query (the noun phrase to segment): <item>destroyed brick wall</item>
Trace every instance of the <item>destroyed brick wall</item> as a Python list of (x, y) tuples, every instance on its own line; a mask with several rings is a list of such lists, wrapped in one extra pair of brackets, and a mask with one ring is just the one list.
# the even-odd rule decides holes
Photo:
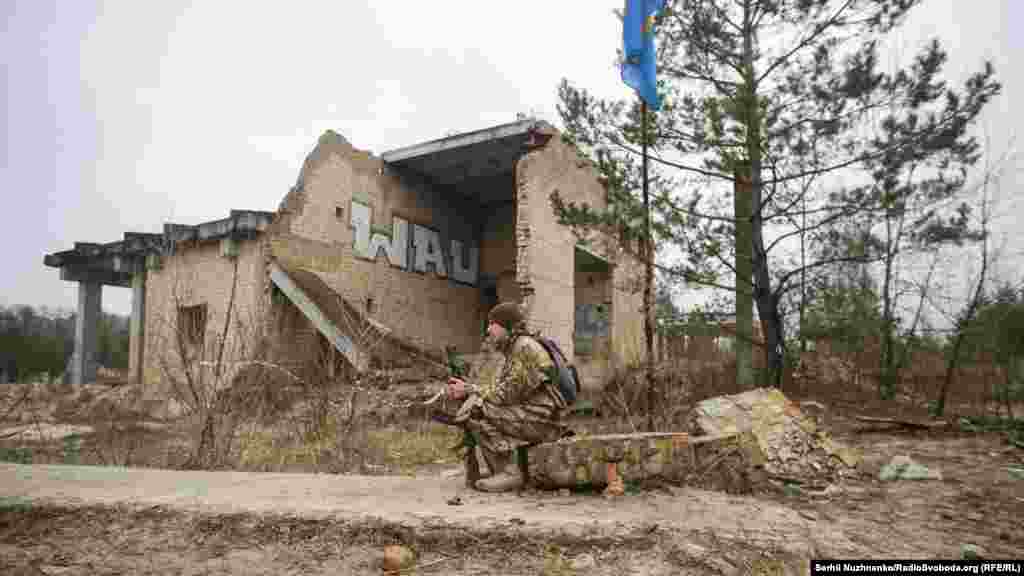
[[(556, 190), (567, 201), (584, 202), (599, 210), (606, 206), (606, 192), (595, 169), (584, 161), (574, 149), (563, 141), (555, 131), (552, 136), (546, 145), (525, 155), (517, 165), (516, 180), (519, 215), (517, 223), (518, 255), (517, 280), (524, 292), (524, 301), (533, 327), (542, 330), (559, 343), (571, 360), (575, 360), (573, 337), (575, 325), (576, 275), (563, 272), (575, 269), (575, 251), (578, 240), (569, 228), (559, 224), (551, 207), (550, 196)], [(641, 270), (632, 259), (626, 257), (610, 237), (594, 233), (587, 246), (612, 265), (610, 297), (611, 343), (610, 363), (614, 366), (642, 356), (642, 293), (635, 292), (637, 272)], [(595, 372), (585, 367), (584, 372)]]
[[(238, 312), (273, 333), (275, 324), (289, 304), (285, 299), (273, 306), (268, 263), (274, 260), (285, 269), (312, 271), (329, 289), (412, 345), (438, 352), (449, 345), (464, 354), (477, 352), (487, 310), (491, 304), (483, 277), (496, 278), (498, 299), (522, 299), (532, 326), (552, 336), (572, 359), (577, 302), (608, 306), (610, 353), (599, 364), (582, 361), (580, 367), (586, 378), (602, 380), (608, 366), (637, 358), (642, 349), (641, 297), (635, 279), (641, 269), (620, 251), (611, 239), (598, 235), (590, 249), (611, 264), (611, 272), (599, 277), (576, 273), (576, 237), (557, 222), (548, 197), (556, 189), (567, 199), (603, 208), (606, 194), (594, 168), (588, 165), (549, 128), (547, 144), (525, 154), (511, 173), (460, 184), (458, 190), (442, 189), (386, 166), (381, 159), (355, 148), (335, 132), (326, 132), (306, 159), (296, 183), (283, 198), (273, 222), (259, 240), (240, 241)], [(221, 256), (218, 241), (199, 245), (183, 245), (165, 260), (164, 269), (152, 272), (147, 289), (147, 349), (151, 354), (164, 348), (168, 333), (157, 324), (171, 319), (171, 284), (187, 287), (189, 303), (204, 303), (210, 308), (208, 327), (218, 326), (230, 291), (230, 260)], [(304, 355), (316, 346), (317, 332), (305, 318), (293, 314), (293, 329), (277, 335), (283, 357)], [(475, 286), (465, 279), (465, 260), (455, 261), (448, 257), (456, 242), (480, 248)], [(425, 242), (439, 245), (444, 255), (419, 259), (419, 263), (440, 257), (424, 271), (413, 271), (412, 262)], [(145, 371), (150, 379), (158, 372), (158, 363), (148, 358)], [(482, 190), (492, 199), (485, 208), (476, 203)], [(503, 186), (508, 186), (508, 202), (501, 200)], [(451, 268), (440, 273), (437, 267), (444, 263)], [(410, 238), (400, 239), (403, 228)]]
[(278, 229), (270, 241), (272, 255), (285, 266), (313, 270), (336, 292), (355, 305), (361, 306), (377, 320), (419, 345), (438, 349), (449, 344), (461, 351), (471, 352), (478, 348), (484, 314), (479, 287), (456, 283), (449, 277), (441, 277), (433, 271), (418, 273), (394, 266), (386, 254), (379, 254), (375, 262), (358, 257), (354, 248), (355, 232), (350, 221), (354, 202), (370, 206), (374, 233), (390, 229), (393, 216), (438, 230), (445, 246), (449, 237), (466, 242), (479, 240), (473, 225), (480, 218), (471, 205), (457, 197), (443, 196), (440, 191), (387, 170), (380, 159), (353, 147), (339, 135), (330, 132), (322, 138), (304, 166), (293, 196), (301, 195), (301, 201), (286, 202), (292, 207), (286, 229)]
[[(148, 270), (146, 283), (143, 380), (148, 386), (161, 383), (161, 360), (180, 367), (180, 357), (175, 348), (175, 329), (178, 313), (177, 306), (206, 306), (205, 341), (214, 344), (219, 338), (231, 296), (235, 265), (237, 259), (237, 278), (232, 315), (248, 328), (256, 331), (263, 315), (264, 299), (265, 261), (260, 242), (256, 240), (236, 240), (238, 255), (234, 259), (223, 255), (221, 240), (213, 240), (198, 243), (191, 242), (177, 246), (174, 252), (161, 258), (159, 267)], [(238, 344), (237, 337), (241, 336), (233, 325), (227, 335), (226, 350), (234, 350)]]

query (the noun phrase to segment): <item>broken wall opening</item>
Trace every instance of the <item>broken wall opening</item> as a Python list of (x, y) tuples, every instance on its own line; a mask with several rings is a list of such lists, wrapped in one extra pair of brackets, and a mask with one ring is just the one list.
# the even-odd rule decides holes
[(580, 373), (581, 385), (586, 388), (600, 387), (602, 377), (607, 371), (611, 353), (610, 322), (612, 315), (613, 296), (612, 269), (607, 261), (581, 247), (577, 247), (574, 252), (574, 322), (573, 345), (576, 366)]
[(518, 302), (522, 299), (516, 277), (516, 260), (517, 254), (516, 231), (517, 206), (513, 197), (512, 178), (509, 174), (506, 180), (506, 186), (492, 188), (486, 193), (481, 195), (481, 201), (476, 211), (479, 215), (478, 226), (480, 233), (480, 274), (479, 278), (480, 294), (479, 308), (481, 313), (480, 324), (480, 334), (486, 329), (486, 313), (500, 302), (511, 301)]

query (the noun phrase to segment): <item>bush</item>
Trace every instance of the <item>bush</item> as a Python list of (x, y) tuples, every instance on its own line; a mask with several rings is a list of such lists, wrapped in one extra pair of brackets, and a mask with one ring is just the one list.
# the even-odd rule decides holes
[(0, 447), (0, 461), (22, 464), (31, 464), (33, 460), (33, 453), (31, 449), (24, 447)]

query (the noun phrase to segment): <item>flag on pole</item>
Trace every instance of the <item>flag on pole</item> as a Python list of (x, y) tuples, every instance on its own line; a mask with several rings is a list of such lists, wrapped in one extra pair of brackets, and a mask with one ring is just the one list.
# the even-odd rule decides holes
[(621, 67), (621, 75), (623, 82), (635, 90), (651, 109), (658, 110), (660, 105), (656, 89), (656, 57), (653, 24), (654, 15), (663, 9), (665, 0), (626, 0), (623, 15), (623, 61)]

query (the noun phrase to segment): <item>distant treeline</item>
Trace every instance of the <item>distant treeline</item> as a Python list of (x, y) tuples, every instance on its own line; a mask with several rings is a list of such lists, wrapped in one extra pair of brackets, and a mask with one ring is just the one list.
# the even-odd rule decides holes
[[(24, 382), (33, 380), (45, 375), (52, 379), (63, 373), (74, 350), (75, 314), (70, 312), (21, 305), (9, 307), (0, 306), (0, 382)], [(129, 317), (103, 313), (98, 327), (97, 360), (101, 366), (127, 369), (129, 361)]]

